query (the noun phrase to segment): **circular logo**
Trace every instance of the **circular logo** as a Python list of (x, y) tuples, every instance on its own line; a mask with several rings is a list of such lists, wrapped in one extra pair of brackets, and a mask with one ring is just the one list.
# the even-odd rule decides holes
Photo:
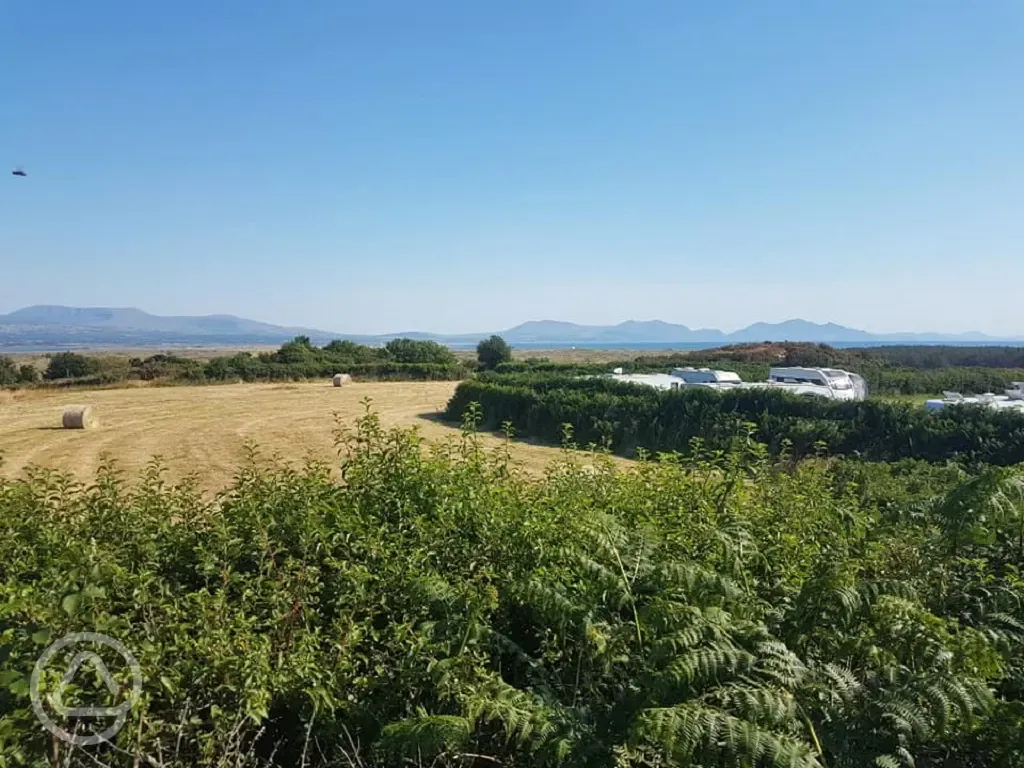
[[(84, 632), (68, 634), (52, 644), (45, 650), (36, 663), (30, 679), (30, 695), (34, 711), (43, 726), (59, 739), (77, 746), (88, 746), (106, 742), (122, 728), (126, 721), (129, 713), (141, 696), (142, 678), (140, 666), (134, 656), (123, 644), (108, 636), (99, 633)], [(87, 643), (104, 645), (116, 651), (132, 671), (132, 686), (130, 696), (115, 707), (65, 707), (62, 697), (66, 688), (84, 664), (91, 663), (112, 696), (117, 696), (119, 688), (103, 660), (92, 650), (81, 649), (75, 654), (55, 691), (48, 699), (55, 712), (64, 717), (93, 718), (113, 718), (113, 722), (102, 731), (83, 735), (72, 734), (55, 724), (44, 708), (40, 685), (42, 673), (55, 654), (67, 647)]]

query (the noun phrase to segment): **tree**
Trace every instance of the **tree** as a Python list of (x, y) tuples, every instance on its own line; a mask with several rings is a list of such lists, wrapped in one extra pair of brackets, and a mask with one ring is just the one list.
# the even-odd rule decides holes
[(376, 349), (347, 340), (333, 340), (323, 348), (324, 356), (332, 362), (339, 362), (345, 364), (364, 364), (378, 362), (383, 354), (382, 350)]
[(397, 363), (430, 363), (451, 365), (457, 363), (457, 359), (448, 347), (433, 341), (423, 341), (404, 338), (390, 340), (385, 346), (385, 353)]
[(317, 351), (313, 346), (308, 336), (301, 335), (282, 345), (275, 357), (278, 362), (289, 363), (305, 363), (316, 359)]
[(70, 352), (66, 352), (53, 355), (44, 374), (45, 379), (52, 380), (87, 376), (95, 371), (95, 366), (92, 360), (85, 356)]
[(501, 336), (493, 335), (491, 337), (480, 342), (477, 347), (478, 360), (485, 369), (492, 370), (496, 368), (500, 363), (512, 361), (512, 349)]
[(17, 383), (18, 378), (17, 373), (17, 369), (14, 362), (10, 357), (4, 356), (0, 356), (0, 386), (8, 386)]
[(33, 365), (27, 364), (20, 365), (18, 372), (18, 381), (22, 383), (34, 383), (38, 381), (40, 377), (39, 372)]

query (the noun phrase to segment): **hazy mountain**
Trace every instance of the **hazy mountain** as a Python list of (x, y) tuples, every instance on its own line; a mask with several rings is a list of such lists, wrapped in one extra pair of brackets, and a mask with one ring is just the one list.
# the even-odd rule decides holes
[(595, 326), (579, 325), (567, 322), (545, 320), (527, 322), (499, 333), (510, 343), (576, 342), (585, 343), (640, 343), (716, 341), (723, 341), (728, 337), (720, 331), (713, 329), (693, 330), (686, 326), (659, 321), (628, 321), (612, 326)]
[(820, 324), (798, 319), (776, 323), (756, 323), (731, 333), (725, 333), (716, 329), (694, 329), (661, 321), (629, 321), (612, 326), (588, 326), (556, 321), (533, 321), (521, 324), (500, 334), (510, 343), (600, 343), (604, 344), (713, 342), (730, 343), (770, 341), (797, 341), (861, 343), (888, 341), (920, 342), (925, 341), (990, 341), (995, 339), (977, 332), (960, 334), (914, 333), (876, 334), (831, 323)]
[[(376, 335), (353, 335), (310, 329), (279, 326), (228, 315), (188, 316), (156, 316), (135, 308), (81, 308), (58, 306), (31, 306), (0, 317), (0, 346), (45, 348), (184, 345), (213, 346), (276, 344), (300, 334), (309, 336), (318, 344), (338, 337), (369, 344), (380, 344), (398, 336), (469, 346), (491, 333), (444, 335), (413, 331)], [(778, 323), (757, 323), (731, 333), (705, 328), (695, 329), (658, 320), (625, 322), (608, 326), (592, 326), (552, 320), (530, 321), (499, 332), (510, 344), (553, 345), (598, 344), (628, 346), (632, 344), (727, 343), (773, 341), (810, 341), (830, 343), (994, 341), (993, 337), (976, 332), (957, 334), (920, 333), (875, 334), (831, 323), (819, 324), (796, 319)]]
[(287, 328), (228, 315), (186, 316), (156, 316), (135, 308), (80, 308), (59, 306), (37, 305), (18, 310), (7, 315), (0, 315), (0, 326), (11, 325), (46, 327), (103, 328), (124, 331), (142, 331), (200, 335), (209, 334), (265, 335), (281, 335), (303, 333), (330, 335), (323, 332), (297, 328)]

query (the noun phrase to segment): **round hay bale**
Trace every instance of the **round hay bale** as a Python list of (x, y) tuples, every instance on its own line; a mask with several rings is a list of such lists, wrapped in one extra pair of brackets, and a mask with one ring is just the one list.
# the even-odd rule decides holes
[(339, 373), (333, 377), (333, 387), (341, 387), (343, 384), (351, 382), (351, 377), (349, 374)]
[(68, 429), (88, 429), (98, 427), (98, 420), (95, 416), (90, 406), (71, 406), (64, 410), (62, 421), (63, 428)]

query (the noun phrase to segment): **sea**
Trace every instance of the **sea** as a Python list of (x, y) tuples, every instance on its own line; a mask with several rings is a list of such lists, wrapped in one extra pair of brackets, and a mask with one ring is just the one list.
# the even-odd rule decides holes
[[(127, 341), (120, 343), (36, 343), (6, 344), (0, 341), (0, 354), (44, 354), (63, 351), (115, 350), (119, 348), (138, 350), (145, 349), (162, 350), (216, 348), (220, 349), (265, 346), (269, 349), (278, 347), (281, 341), (240, 341), (227, 338), (217, 338), (198, 343), (193, 339), (176, 343), (149, 341)], [(537, 342), (511, 342), (512, 348), (522, 350), (562, 350), (566, 349), (619, 350), (697, 350), (718, 348), (728, 344), (749, 343), (732, 341), (687, 342), (568, 342), (541, 341)], [(1024, 347), (1024, 339), (1012, 340), (960, 341), (869, 341), (857, 342), (825, 341), (808, 343), (821, 343), (838, 348), (858, 348), (892, 346)], [(448, 342), (448, 347), (457, 350), (476, 349), (476, 342)]]
[[(711, 342), (616, 342), (609, 343), (590, 342), (510, 342), (512, 348), (521, 350), (588, 349), (662, 350), (666, 349), (681, 350), (715, 349), (727, 345), (752, 342), (721, 341)], [(820, 343), (839, 348), (865, 348), (887, 346), (946, 346), (969, 347), (1024, 347), (1024, 339), (1012, 340), (960, 341), (872, 341), (854, 342), (832, 341), (814, 341), (805, 343)], [(477, 345), (470, 343), (448, 345), (454, 349), (472, 349)]]

